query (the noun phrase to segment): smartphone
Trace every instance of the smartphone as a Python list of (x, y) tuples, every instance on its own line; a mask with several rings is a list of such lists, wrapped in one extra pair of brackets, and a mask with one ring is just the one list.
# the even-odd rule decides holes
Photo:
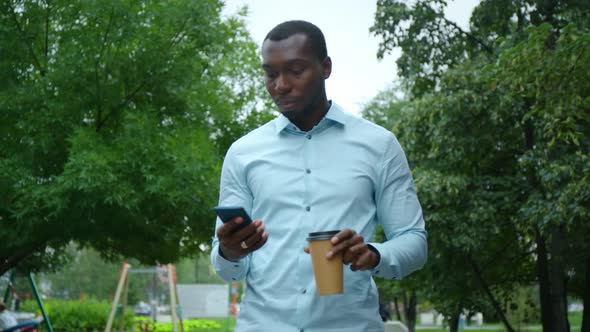
[(243, 221), (240, 225), (236, 230), (246, 226), (252, 222), (252, 220), (243, 207), (233, 206), (218, 206), (214, 208), (215, 212), (224, 223), (235, 217), (242, 217)]

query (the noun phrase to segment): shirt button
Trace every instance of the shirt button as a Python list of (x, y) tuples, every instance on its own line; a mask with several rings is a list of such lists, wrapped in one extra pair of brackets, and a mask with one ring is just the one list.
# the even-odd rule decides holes
[(310, 207), (308, 206), (304, 209), (309, 212), (310, 211)]
[(301, 291), (302, 294), (305, 294), (306, 293), (306, 289), (302, 288)]
[(309, 174), (311, 173), (311, 170), (310, 169), (306, 169), (306, 173)]
[(306, 137), (309, 141), (312, 137), (312, 135), (311, 134), (307, 134)]

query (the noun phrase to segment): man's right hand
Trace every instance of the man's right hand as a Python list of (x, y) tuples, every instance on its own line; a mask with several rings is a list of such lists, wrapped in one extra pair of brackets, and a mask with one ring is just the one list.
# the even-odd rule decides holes
[(263, 246), (267, 241), (269, 234), (264, 232), (264, 225), (261, 220), (256, 220), (250, 224), (236, 231), (244, 220), (240, 217), (235, 217), (225, 223), (217, 229), (216, 233), (219, 240), (219, 252), (226, 260), (237, 261), (243, 257)]

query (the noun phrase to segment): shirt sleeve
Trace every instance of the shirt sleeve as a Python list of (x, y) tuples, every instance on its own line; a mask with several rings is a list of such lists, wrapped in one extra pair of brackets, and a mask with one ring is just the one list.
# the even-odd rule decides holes
[[(219, 206), (242, 206), (250, 215), (252, 206), (252, 195), (247, 185), (244, 167), (240, 162), (233, 145), (228, 151), (224, 160), (221, 174), (220, 187)], [(228, 282), (237, 281), (245, 278), (249, 268), (250, 259), (250, 255), (244, 257), (238, 261), (232, 261), (228, 260), (221, 255), (219, 251), (219, 241), (215, 233), (212, 241), (211, 262), (217, 273), (222, 279)], [(216, 220), (215, 230), (222, 225), (222, 221), (218, 217)]]
[(392, 140), (385, 152), (379, 165), (379, 180), (375, 195), (377, 211), (377, 218), (383, 229), (387, 240), (382, 243), (369, 243), (380, 255), (380, 261), (372, 271), (373, 275), (389, 279), (400, 279), (423, 267), (427, 258), (427, 234), (420, 204), (415, 191), (412, 176), (404, 153), (396, 138), (392, 136)]

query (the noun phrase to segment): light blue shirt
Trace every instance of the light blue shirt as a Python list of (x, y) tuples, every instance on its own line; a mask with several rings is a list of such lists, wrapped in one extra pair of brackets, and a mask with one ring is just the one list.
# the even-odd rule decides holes
[[(420, 206), (406, 158), (398, 142), (392, 133), (370, 122), (343, 111), (333, 102), (328, 112), (321, 122), (308, 132), (301, 131), (282, 115), (237, 140), (228, 151), (222, 167), (219, 206), (243, 206), (253, 219), (261, 219), (269, 236), (267, 243), (261, 248), (237, 262), (228, 261), (219, 255), (217, 238), (213, 239), (211, 260), (218, 274), (229, 283), (246, 278), (247, 289), (240, 307), (235, 332), (297, 332), (364, 332), (383, 331), (383, 324), (378, 313), (378, 293), (371, 275), (392, 279), (399, 279), (422, 267), (427, 257), (427, 236)], [(311, 232), (350, 228), (363, 236), (366, 241), (372, 239), (378, 222), (382, 227), (388, 240), (383, 243), (370, 243), (382, 255), (379, 264), (371, 271), (353, 271), (344, 266), (344, 294), (318, 297), (310, 257), (303, 250), (307, 245), (306, 237)], [(217, 219), (216, 229), (222, 222)]]

